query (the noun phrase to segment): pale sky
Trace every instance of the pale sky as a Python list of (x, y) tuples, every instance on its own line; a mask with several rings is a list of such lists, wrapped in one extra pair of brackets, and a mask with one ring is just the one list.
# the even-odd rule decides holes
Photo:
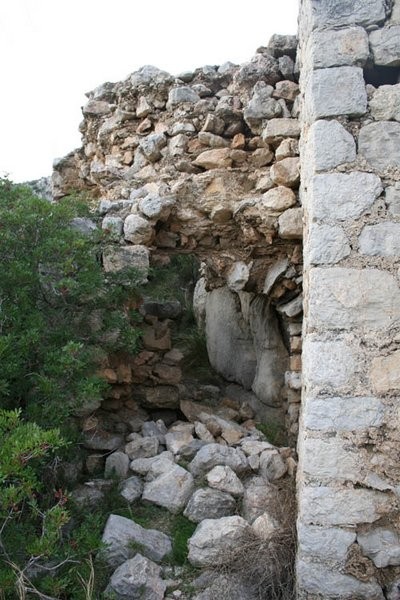
[(2, 59), (2, 91), (0, 95), (1, 134), (0, 153), (0, 176), (6, 173), (15, 181), (28, 180), (51, 174), (53, 160), (80, 146), (79, 124), (82, 119), (81, 107), (85, 102), (85, 92), (106, 81), (119, 81), (145, 64), (152, 64), (174, 74), (208, 64), (217, 65), (230, 61), (240, 63), (250, 59), (257, 47), (266, 44), (273, 33), (295, 34), (297, 27), (298, 0), (201, 0), (197, 3), (185, 0), (5, 0), (0, 0), (0, 55)]

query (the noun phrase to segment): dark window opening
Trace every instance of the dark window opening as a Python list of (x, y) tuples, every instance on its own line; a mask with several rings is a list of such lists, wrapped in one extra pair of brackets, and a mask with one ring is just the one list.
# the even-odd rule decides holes
[(392, 85), (400, 83), (400, 67), (372, 66), (374, 67), (368, 67), (364, 69), (364, 79), (367, 84), (371, 84), (376, 87), (383, 85)]

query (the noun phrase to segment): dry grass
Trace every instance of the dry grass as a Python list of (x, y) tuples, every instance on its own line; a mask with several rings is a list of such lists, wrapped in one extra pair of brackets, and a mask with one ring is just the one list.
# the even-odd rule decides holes
[[(215, 573), (226, 578), (231, 578), (242, 583), (248, 591), (248, 598), (256, 600), (295, 600), (295, 588), (296, 514), (295, 496), (293, 482), (285, 484), (278, 495), (279, 503), (275, 507), (272, 516), (282, 525), (270, 540), (264, 541), (251, 534), (238, 546), (221, 558), (221, 563), (215, 569)], [(233, 600), (226, 588), (217, 591), (219, 600)]]

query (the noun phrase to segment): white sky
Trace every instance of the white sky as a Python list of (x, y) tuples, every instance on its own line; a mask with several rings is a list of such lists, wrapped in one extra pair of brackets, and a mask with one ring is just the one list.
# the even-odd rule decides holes
[(118, 81), (145, 64), (153, 64), (174, 74), (208, 64), (221, 64), (229, 60), (238, 64), (248, 60), (260, 45), (265, 45), (273, 33), (296, 34), (297, 24), (298, 0), (201, 0), (195, 3), (187, 0), (32, 0), (0, 0), (0, 55), (2, 59), (0, 102), (1, 127), (0, 132), (0, 174), (6, 173), (15, 181), (34, 179), (51, 174), (52, 160), (80, 146), (79, 124), (85, 92), (106, 81)]

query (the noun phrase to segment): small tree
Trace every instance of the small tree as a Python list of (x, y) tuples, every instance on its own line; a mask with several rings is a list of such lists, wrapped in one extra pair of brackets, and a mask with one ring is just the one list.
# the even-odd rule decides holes
[(135, 325), (136, 316), (127, 307), (136, 293), (139, 274), (133, 271), (120, 273), (104, 273), (100, 260), (103, 237), (99, 232), (86, 236), (70, 224), (72, 220), (87, 213), (86, 205), (71, 198), (56, 204), (37, 198), (25, 187), (12, 185), (8, 180), (0, 180), (0, 261), (3, 266), (0, 285), (0, 406), (7, 408), (21, 407), (39, 423), (61, 424), (69, 413), (84, 403), (96, 406), (104, 390), (104, 382), (96, 373), (104, 353), (123, 349), (134, 353), (139, 333)]

